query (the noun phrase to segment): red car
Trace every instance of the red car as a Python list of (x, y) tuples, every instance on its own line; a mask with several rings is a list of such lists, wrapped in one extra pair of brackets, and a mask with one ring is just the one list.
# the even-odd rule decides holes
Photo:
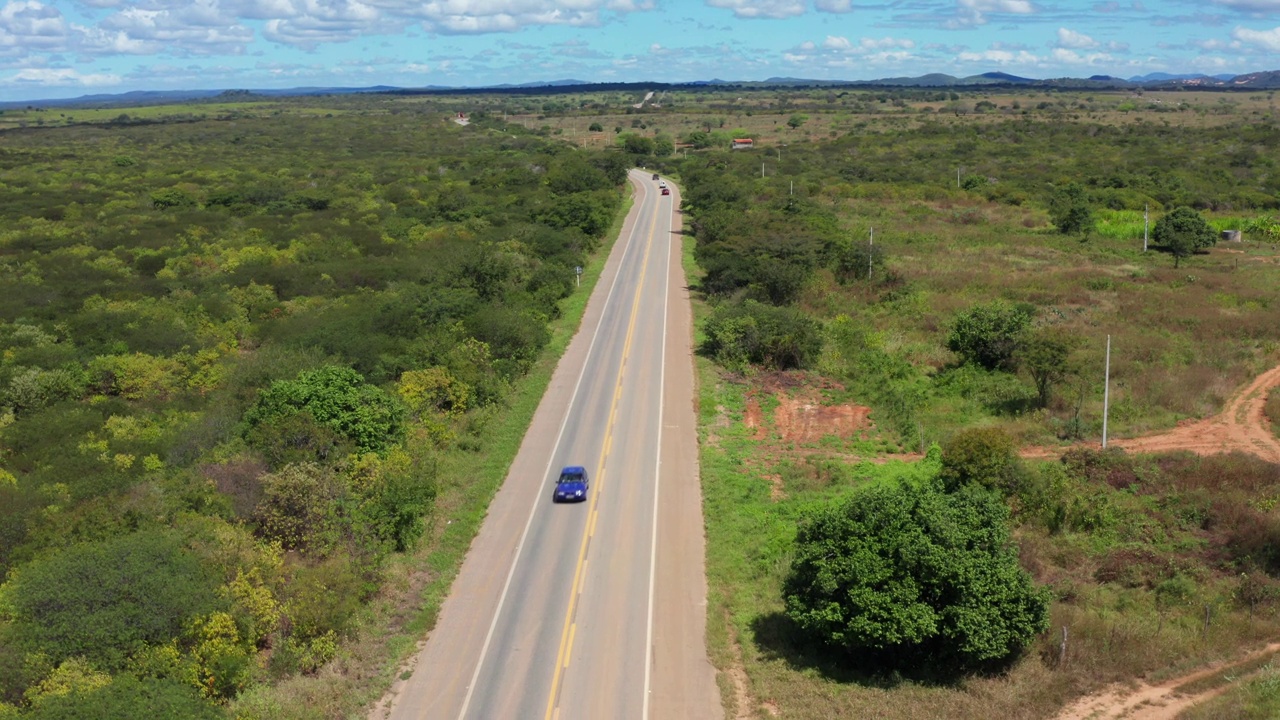
[(661, 194), (665, 196), (670, 194), (670, 188), (664, 187), (662, 188), (661, 189)]

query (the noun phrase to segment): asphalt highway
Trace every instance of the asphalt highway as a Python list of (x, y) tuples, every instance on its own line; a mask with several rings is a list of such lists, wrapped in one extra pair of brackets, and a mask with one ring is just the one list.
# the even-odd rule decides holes
[[(705, 593), (701, 501), (698, 485), (688, 298), (680, 265), (678, 191), (663, 196), (648, 172), (631, 172), (634, 206), (589, 302), (581, 327), (562, 359), (505, 482), (497, 496), (407, 681), (398, 684), (389, 716), (394, 720), (455, 719), (634, 720), (723, 717), (713, 672), (705, 651)], [(552, 488), (562, 465), (585, 465), (592, 478), (587, 499), (580, 503), (552, 503)]]

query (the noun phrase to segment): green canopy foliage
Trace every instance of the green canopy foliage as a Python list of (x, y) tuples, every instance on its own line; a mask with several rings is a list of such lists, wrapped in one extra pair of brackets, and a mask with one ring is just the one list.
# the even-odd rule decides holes
[(46, 553), (20, 569), (4, 587), (4, 596), (13, 613), (12, 633), (19, 646), (42, 653), (54, 663), (80, 655), (107, 669), (119, 669), (130, 654), (148, 643), (162, 643), (179, 634), (186, 620), (220, 605), (214, 591), (217, 581), (171, 532), (143, 531), (95, 542), (83, 543)]
[(751, 300), (740, 303), (726, 303), (719, 305), (706, 323), (706, 338), (702, 350), (724, 365), (735, 368), (750, 363), (781, 370), (811, 367), (821, 352), (823, 341), (821, 324), (798, 309), (786, 307), (774, 307)]
[(939, 478), (948, 492), (954, 492), (971, 483), (1010, 494), (1017, 489), (1021, 471), (1015, 439), (1003, 430), (993, 427), (977, 427), (959, 431), (943, 445)]
[(869, 487), (840, 502), (818, 508), (801, 518), (792, 566), (784, 588), (787, 615), (807, 633), (838, 650), (870, 657), (887, 669), (912, 670), (927, 666), (942, 674), (989, 667), (1015, 658), (1048, 624), (1048, 598), (1020, 567), (1009, 540), (1008, 510), (997, 495), (972, 485), (950, 495), (928, 484), (919, 487), (887, 485)]
[(403, 437), (405, 408), (395, 397), (376, 387), (366, 383), (360, 374), (348, 368), (326, 366), (317, 370), (300, 373), (296, 379), (276, 381), (263, 393), (245, 415), (246, 431), (251, 438), (259, 426), (272, 425), (304, 413), (317, 423), (337, 433), (363, 451), (382, 451)]
[(1175, 268), (1179, 265), (1181, 260), (1216, 244), (1218, 236), (1200, 213), (1190, 207), (1180, 206), (1157, 220), (1152, 231), (1152, 237), (1156, 243), (1165, 247), (1175, 257)]
[(217, 720), (225, 716), (221, 710), (205, 701), (193, 688), (173, 680), (152, 678), (140, 679), (127, 674), (117, 676), (104, 686), (73, 689), (69, 692), (45, 696), (22, 717), (37, 720), (135, 720), (140, 717), (149, 720)]
[(1096, 223), (1088, 193), (1079, 183), (1070, 183), (1054, 191), (1050, 199), (1049, 210), (1051, 221), (1063, 234), (1087, 234), (1094, 229)]
[(1026, 308), (1000, 300), (978, 304), (959, 314), (953, 321), (947, 340), (947, 348), (958, 354), (964, 362), (971, 362), (989, 369), (1012, 369), (1016, 360), (1016, 353), (1031, 322), (1031, 312)]

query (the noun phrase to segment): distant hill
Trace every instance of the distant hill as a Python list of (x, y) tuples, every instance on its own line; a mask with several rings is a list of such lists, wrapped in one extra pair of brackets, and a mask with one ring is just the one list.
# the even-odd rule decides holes
[(716, 79), (671, 83), (654, 82), (596, 83), (575, 79), (565, 79), (484, 86), (425, 86), (405, 88), (385, 85), (362, 87), (301, 87), (278, 89), (235, 89), (136, 91), (114, 94), (95, 94), (66, 99), (0, 102), (0, 108), (91, 106), (131, 106), (196, 101), (318, 95), (338, 95), (368, 93), (417, 94), (459, 93), (468, 94), (528, 92), (550, 94), (570, 88), (578, 88), (585, 92), (601, 90), (657, 90), (682, 87), (729, 86), (747, 88), (778, 87), (876, 87), (951, 88), (1009, 86), (1069, 89), (1123, 89), (1139, 87), (1153, 89), (1195, 88), (1199, 89), (1246, 90), (1280, 89), (1280, 70), (1234, 75), (1173, 74), (1158, 72), (1123, 79), (1108, 75), (1095, 75), (1085, 78), (1033, 79), (996, 71), (959, 78), (943, 73), (855, 81), (776, 77), (763, 80), (731, 81)]
[(1221, 80), (1230, 80), (1233, 76), (1229, 74), (1211, 76), (1203, 74), (1172, 74), (1160, 72), (1154, 72), (1140, 76), (1136, 76), (1128, 78), (1128, 82), (1141, 83), (1163, 82), (1185, 80), (1199, 80), (1207, 78)]

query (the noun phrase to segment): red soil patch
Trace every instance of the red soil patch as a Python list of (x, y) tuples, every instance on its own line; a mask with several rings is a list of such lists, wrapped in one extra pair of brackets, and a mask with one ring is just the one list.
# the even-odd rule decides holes
[(849, 438), (861, 430), (870, 427), (869, 416), (870, 408), (849, 404), (826, 406), (796, 396), (779, 395), (779, 404), (774, 413), (774, 422), (783, 441), (802, 443), (813, 443), (826, 436)]
[(799, 373), (776, 373), (760, 378), (759, 388), (749, 392), (743, 420), (745, 427), (753, 431), (752, 439), (765, 440), (769, 431), (758, 395), (766, 392), (777, 399), (778, 404), (772, 415), (772, 429), (781, 440), (788, 443), (811, 444), (829, 436), (847, 439), (874, 426), (869, 417), (870, 409), (864, 406), (849, 404), (828, 405), (823, 403), (822, 390), (840, 388), (828, 380)]

